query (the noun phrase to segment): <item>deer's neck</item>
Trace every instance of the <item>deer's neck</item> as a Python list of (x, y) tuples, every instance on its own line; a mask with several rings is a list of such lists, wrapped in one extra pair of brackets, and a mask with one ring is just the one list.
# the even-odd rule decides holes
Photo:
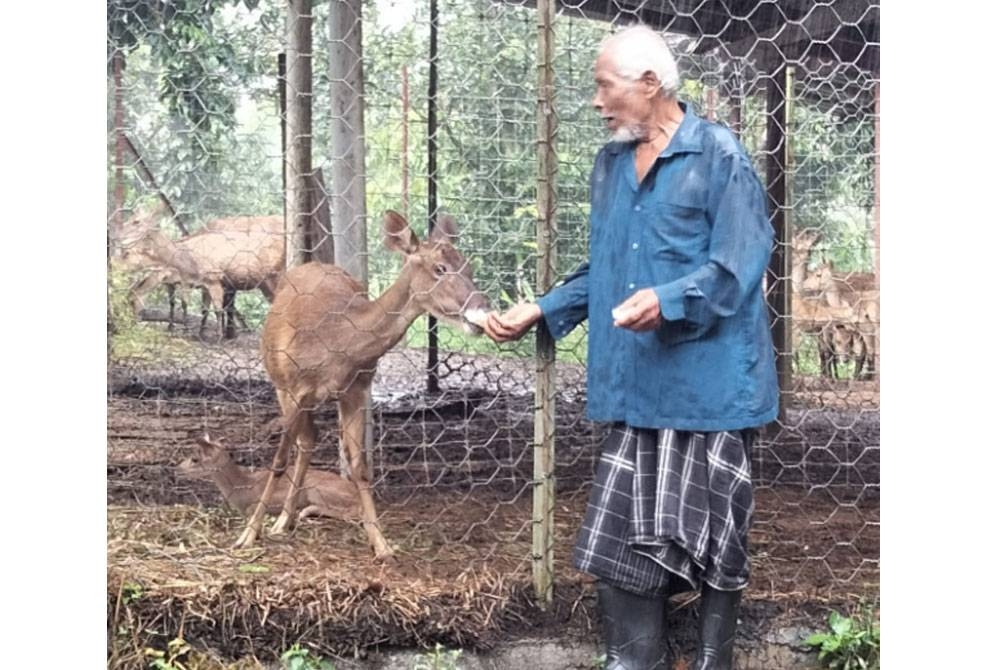
[(196, 280), (202, 275), (202, 271), (188, 246), (183, 243), (188, 237), (176, 242), (161, 233), (157, 233), (150, 238), (148, 255), (160, 264), (175, 269), (186, 278)]
[(360, 315), (356, 324), (359, 331), (365, 334), (365, 338), (359, 338), (359, 358), (369, 360), (379, 358), (396, 344), (404, 335), (409, 327), (424, 311), (413, 298), (411, 286), (414, 271), (411, 265), (407, 263), (394, 283), (379, 297), (367, 305)]
[(211, 479), (216, 484), (227, 500), (231, 499), (235, 492), (238, 497), (241, 493), (247, 496), (255, 483), (254, 478), (248, 470), (231, 461), (229, 461), (219, 467), (215, 468), (211, 471)]

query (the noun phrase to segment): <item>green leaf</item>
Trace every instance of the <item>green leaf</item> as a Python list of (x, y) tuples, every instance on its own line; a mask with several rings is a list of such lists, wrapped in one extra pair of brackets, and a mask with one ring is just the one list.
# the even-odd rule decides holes
[(239, 572), (246, 573), (266, 573), (270, 571), (270, 568), (266, 566), (255, 564), (243, 564), (238, 567)]
[(828, 637), (828, 635), (824, 633), (814, 633), (814, 634), (805, 639), (803, 643), (808, 646), (819, 646), (825, 643)]
[(843, 617), (836, 612), (831, 613), (830, 622), (831, 627), (834, 633), (839, 636), (843, 636), (847, 634), (851, 631), (853, 622), (851, 618)]

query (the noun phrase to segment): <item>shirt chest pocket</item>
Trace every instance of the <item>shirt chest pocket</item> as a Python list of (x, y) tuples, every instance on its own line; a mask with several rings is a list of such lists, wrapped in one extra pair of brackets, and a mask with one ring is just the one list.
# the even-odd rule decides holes
[(709, 228), (706, 209), (699, 204), (676, 198), (664, 200), (656, 205), (650, 224), (649, 232), (657, 257), (690, 261), (708, 250)]

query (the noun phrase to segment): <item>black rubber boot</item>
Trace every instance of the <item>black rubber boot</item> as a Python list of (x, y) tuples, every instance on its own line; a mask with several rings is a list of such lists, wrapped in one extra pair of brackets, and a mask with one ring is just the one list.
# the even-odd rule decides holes
[(700, 618), (700, 640), (698, 656), (692, 670), (732, 670), (738, 605), (743, 591), (719, 591), (705, 584), (702, 588)]
[(644, 597), (618, 588), (605, 582), (598, 582), (597, 588), (599, 609), (601, 614), (606, 643), (606, 659), (605, 670), (670, 670), (670, 660), (664, 627), (665, 621), (665, 599), (657, 597)]

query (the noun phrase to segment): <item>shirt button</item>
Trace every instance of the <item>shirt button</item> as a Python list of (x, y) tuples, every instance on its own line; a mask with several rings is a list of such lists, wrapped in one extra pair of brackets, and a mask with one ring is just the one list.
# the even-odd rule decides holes
[(632, 245), (632, 249), (635, 250), (639, 248), (639, 244), (637, 243), (633, 243)]
[(640, 205), (636, 205), (635, 207), (634, 205), (634, 211), (638, 212), (641, 211), (641, 207)]
[(633, 283), (629, 283), (628, 286), (629, 289), (633, 289), (635, 288), (635, 284)]

